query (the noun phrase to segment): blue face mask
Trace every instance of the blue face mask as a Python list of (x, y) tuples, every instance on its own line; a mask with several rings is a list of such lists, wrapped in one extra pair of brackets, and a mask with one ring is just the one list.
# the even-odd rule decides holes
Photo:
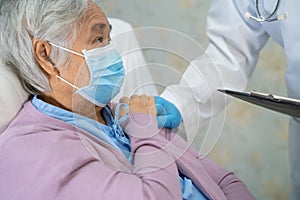
[(92, 103), (101, 107), (103, 107), (109, 103), (120, 91), (123, 83), (125, 74), (122, 60), (119, 54), (116, 50), (111, 44), (106, 46), (97, 48), (90, 50), (82, 50), (83, 55), (50, 42), (50, 44), (54, 46), (77, 55), (84, 57), (90, 72), (91, 79), (89, 85), (79, 88), (59, 76), (56, 76), (69, 85), (76, 89), (76, 93), (80, 95)]

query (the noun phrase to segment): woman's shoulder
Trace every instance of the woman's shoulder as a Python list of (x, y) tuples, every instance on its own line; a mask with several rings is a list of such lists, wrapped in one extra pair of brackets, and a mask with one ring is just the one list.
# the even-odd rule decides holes
[(60, 120), (58, 120), (54, 118), (44, 114), (40, 112), (32, 105), (31, 101), (26, 101), (23, 106), (19, 112), (10, 122), (4, 131), (0, 134), (0, 138), (9, 136), (17, 135), (21, 136), (28, 135), (50, 132), (55, 132), (61, 130), (65, 131), (67, 130), (74, 131), (75, 129), (70, 125)]
[(120, 152), (116, 151), (113, 147), (98, 139), (92, 135), (63, 121), (50, 117), (41, 113), (34, 108), (30, 102), (24, 104), (23, 108), (0, 136), (0, 155), (9, 157), (5, 159), (13, 159), (13, 157), (9, 158), (12, 154), (19, 155), (28, 161), (32, 161), (38, 157), (42, 160), (47, 158), (58, 162), (62, 159), (66, 160), (75, 159), (75, 160), (79, 157), (86, 159), (94, 159), (95, 155), (99, 160), (103, 159), (108, 161), (108, 158), (116, 157), (117, 158), (122, 157)]
[(52, 145), (60, 146), (56, 145), (62, 142), (67, 139), (80, 140), (76, 132), (76, 128), (64, 122), (48, 116), (40, 112), (34, 108), (34, 107), (29, 100), (23, 106), (19, 113), (15, 116), (4, 131), (0, 135), (0, 150), (3, 154), (3, 150), (8, 150), (8, 149), (22, 153), (23, 149), (27, 152), (32, 151), (32, 152), (40, 150), (40, 148), (45, 147), (49, 147), (50, 149)]

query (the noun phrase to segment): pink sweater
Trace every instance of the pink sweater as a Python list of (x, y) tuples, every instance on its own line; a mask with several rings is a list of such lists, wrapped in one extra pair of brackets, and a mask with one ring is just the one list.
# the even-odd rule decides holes
[(186, 142), (172, 132), (166, 129), (158, 130), (156, 118), (141, 114), (136, 114), (132, 116), (123, 124), (123, 128), (130, 138), (134, 162), (132, 166), (123, 154), (114, 148), (84, 131), (59, 120), (52, 118), (37, 111), (28, 101), (17, 116), (0, 136), (0, 200), (15, 200), (19, 199), (34, 200), (60, 199), (64, 200), (73, 199), (86, 200), (103, 199), (115, 200), (113, 199), (154, 200), (174, 200), (182, 198), (178, 175), (178, 169), (188, 177), (211, 199), (236, 199), (240, 200), (255, 199), (244, 184), (231, 172), (226, 171), (207, 159), (197, 159), (197, 152), (188, 147)]

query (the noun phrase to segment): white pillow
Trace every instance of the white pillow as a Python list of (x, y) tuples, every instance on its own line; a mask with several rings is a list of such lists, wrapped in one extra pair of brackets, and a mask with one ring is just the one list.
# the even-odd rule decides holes
[(4, 67), (3, 64), (0, 64), (0, 93), (1, 91), (0, 100), (0, 133), (5, 129), (11, 119), (15, 116), (22, 106), (23, 103), (25, 102), (29, 95), (25, 91), (21, 85), (21, 84), (19, 80), (12, 71), (9, 70)]
[[(126, 74), (124, 84), (120, 93), (114, 100), (117, 101), (120, 97), (125, 95), (130, 96), (133, 92), (138, 93), (142, 93), (146, 92), (144, 88), (140, 88), (140, 86), (153, 80), (149, 69), (145, 67), (145, 61), (143, 55), (141, 51), (135, 51), (129, 54), (125, 53), (134, 49), (139, 49), (139, 44), (134, 33), (131, 24), (122, 20), (114, 18), (108, 18), (113, 27), (111, 35), (113, 43), (122, 56), (124, 63)], [(10, 121), (17, 113), (21, 108), (23, 103), (27, 100), (29, 95), (25, 91), (22, 87), (17, 77), (10, 71), (6, 69), (0, 63), (0, 93), (1, 91), (0, 100), (0, 133), (4, 130)], [(156, 95), (155, 87), (151, 89), (147, 88), (147, 94)], [(141, 71), (141, 66), (144, 66)], [(137, 87), (139, 90), (137, 91)]]

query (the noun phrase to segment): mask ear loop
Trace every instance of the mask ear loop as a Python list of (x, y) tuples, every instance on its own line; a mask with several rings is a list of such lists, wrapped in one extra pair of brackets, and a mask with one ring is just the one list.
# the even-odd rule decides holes
[(80, 88), (69, 82), (58, 75), (55, 76), (65, 83), (74, 88), (77, 90), (80, 90)]
[(71, 53), (75, 54), (84, 58), (85, 56), (79, 53), (66, 48), (55, 44), (49, 41), (50, 44), (56, 47), (64, 50), (70, 53)]
[[(129, 113), (129, 106), (127, 104), (123, 103), (118, 103), (120, 104), (117, 104), (115, 112), (115, 116), (113, 122), (112, 128), (116, 136), (122, 143), (127, 145), (130, 146), (130, 145), (126, 139), (126, 137), (121, 127), (120, 128), (120, 124), (124, 122), (128, 117)], [(125, 109), (126, 113), (125, 115), (120, 118), (120, 108), (121, 106)]]
[[(49, 41), (49, 42), (51, 45), (64, 50), (70, 53), (72, 53), (76, 55), (80, 56), (84, 58), (85, 56), (81, 54), (66, 48), (55, 44)], [(58, 75), (55, 76), (65, 83), (74, 88), (77, 90), (80, 90), (80, 88), (69, 82)]]
[[(125, 121), (128, 117), (129, 113), (129, 106), (127, 104), (123, 103), (120, 103), (116, 105), (116, 107), (114, 121), (119, 125)], [(120, 118), (120, 107), (122, 106), (124, 108), (126, 113), (125, 114), (125, 115)]]

